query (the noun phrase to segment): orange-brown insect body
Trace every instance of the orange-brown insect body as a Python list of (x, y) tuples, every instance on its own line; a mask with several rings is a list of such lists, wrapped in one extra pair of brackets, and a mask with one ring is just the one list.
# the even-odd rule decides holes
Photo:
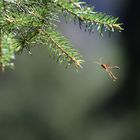
[(101, 64), (101, 67), (105, 69), (106, 70), (108, 66), (107, 64)]
[(121, 69), (117, 66), (111, 66), (108, 64), (102, 63), (101, 59), (100, 57), (100, 62), (95, 61), (95, 63), (99, 64), (102, 68), (106, 70), (106, 71), (113, 80), (114, 81), (116, 81), (117, 77), (112, 73), (111, 69)]

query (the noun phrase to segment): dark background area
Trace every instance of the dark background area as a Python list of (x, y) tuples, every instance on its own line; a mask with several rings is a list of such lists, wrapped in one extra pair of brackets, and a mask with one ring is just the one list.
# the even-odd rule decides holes
[(124, 26), (124, 32), (123, 30), (121, 41), (125, 48), (125, 53), (126, 51), (127, 57), (128, 65), (126, 73), (127, 73), (127, 76), (124, 83), (118, 92), (118, 94), (112, 98), (110, 100), (108, 104), (107, 105), (106, 109), (112, 110), (115, 114), (115, 112), (118, 114), (122, 114), (128, 111), (133, 111), (138, 109), (139, 111), (139, 107), (140, 81), (140, 70), (139, 51), (140, 53), (139, 45), (140, 41), (139, 40), (139, 35), (140, 27), (139, 29), (140, 20), (137, 20), (135, 21), (136, 18), (140, 17), (140, 15), (138, 11), (138, 6), (137, 2), (134, 2), (129, 0), (127, 4), (126, 5), (126, 10), (125, 10), (123, 15), (118, 15), (120, 16), (123, 23), (124, 23), (123, 28)]
[[(140, 15), (138, 2), (130, 0), (96, 0), (94, 1), (90, 0), (95, 6), (97, 11), (100, 11), (120, 17), (120, 21), (123, 23), (124, 31), (118, 34), (114, 33), (109, 40), (106, 34), (104, 38), (102, 38), (96, 33), (92, 36), (89, 35), (70, 22), (67, 25), (63, 20), (58, 26), (60, 31), (63, 32), (80, 51), (86, 59), (86, 63), (83, 69), (77, 73), (71, 68), (65, 71), (64, 66), (56, 64), (53, 60), (49, 59), (47, 50), (42, 47), (33, 48), (33, 57), (29, 56), (26, 52), (16, 58), (16, 70), (8, 70), (4, 73), (0, 73), (0, 140), (54, 140), (58, 139), (63, 140), (139, 140), (140, 136), (139, 132), (140, 124), (140, 67), (139, 50), (140, 38), (139, 40), (140, 23), (139, 19)], [(113, 63), (120, 65), (121, 69), (114, 74), (118, 76), (118, 80), (116, 83), (112, 82), (106, 73), (92, 62), (98, 59), (101, 55), (104, 61), (110, 61)]]

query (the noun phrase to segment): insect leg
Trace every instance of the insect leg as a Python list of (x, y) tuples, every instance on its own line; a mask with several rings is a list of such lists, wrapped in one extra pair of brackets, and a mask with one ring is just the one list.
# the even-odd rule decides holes
[(116, 81), (117, 77), (115, 76), (109, 68), (107, 68), (106, 71), (113, 80), (114, 81)]

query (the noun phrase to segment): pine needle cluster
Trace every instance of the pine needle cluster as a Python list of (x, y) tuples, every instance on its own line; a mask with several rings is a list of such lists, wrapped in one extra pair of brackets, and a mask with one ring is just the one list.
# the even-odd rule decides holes
[(123, 29), (121, 26), (122, 24), (118, 22), (118, 18), (113, 17), (100, 12), (96, 12), (93, 6), (89, 6), (86, 2), (82, 2), (78, 0), (1, 0), (0, 3), (0, 67), (2, 71), (6, 67), (14, 67), (12, 60), (15, 59), (15, 55), (21, 53), (25, 48), (31, 55), (31, 48), (37, 44), (41, 44), (47, 47), (50, 55), (52, 57), (59, 63), (65, 62), (67, 69), (70, 65), (74, 65), (76, 69), (81, 68), (84, 61), (82, 57), (78, 51), (74, 49), (74, 48), (67, 38), (64, 37), (57, 29), (56, 23), (59, 22), (59, 15), (64, 15), (66, 22), (70, 19), (79, 24), (79, 28), (92, 33), (97, 30), (102, 37), (104, 31), (112, 32), (117, 31), (121, 32)]

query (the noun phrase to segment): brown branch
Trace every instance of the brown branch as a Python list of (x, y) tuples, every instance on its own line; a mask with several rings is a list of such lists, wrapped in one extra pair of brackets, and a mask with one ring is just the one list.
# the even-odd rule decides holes
[(2, 42), (1, 29), (0, 31), (0, 71), (1, 73), (3, 68), (2, 67)]

